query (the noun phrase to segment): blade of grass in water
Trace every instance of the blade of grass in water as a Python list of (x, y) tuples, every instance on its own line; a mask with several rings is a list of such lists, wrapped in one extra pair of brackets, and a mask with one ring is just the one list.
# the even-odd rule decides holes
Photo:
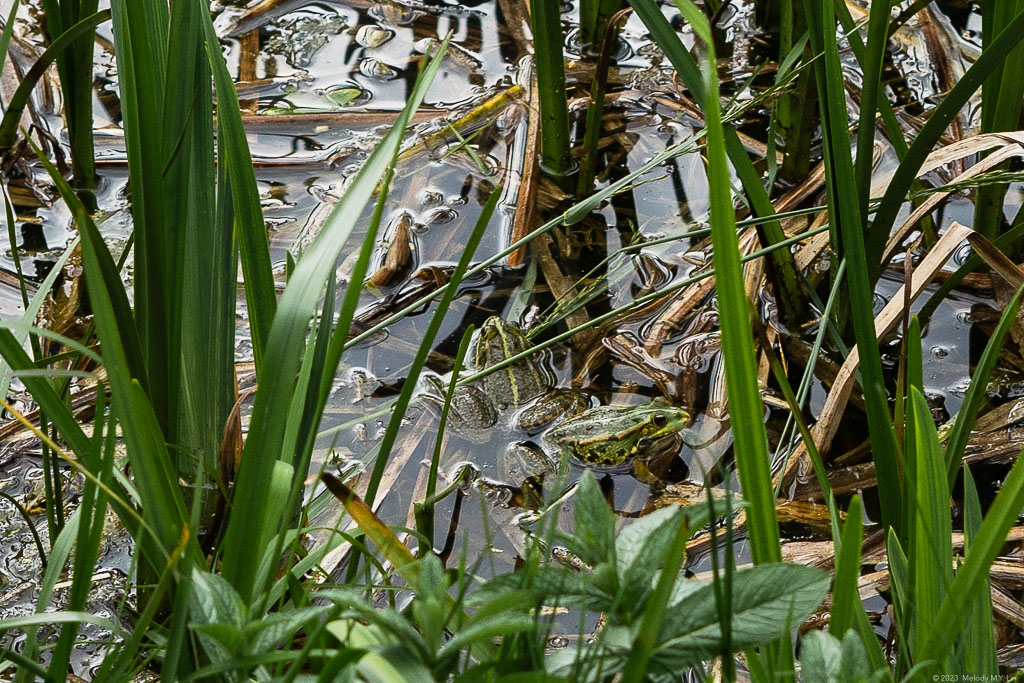
[(704, 80), (707, 95), (706, 102), (708, 178), (716, 287), (735, 456), (744, 498), (751, 503), (746, 518), (754, 563), (781, 562), (780, 540), (769, 464), (770, 460), (763, 418), (763, 405), (756, 384), (749, 381), (758, 375), (740, 257), (723, 129), (719, 108), (718, 80), (714, 47), (710, 26), (705, 18), (689, 0), (682, 0), (677, 5), (709, 50)]
[(424, 334), (407, 374), (377, 455), (366, 490), (365, 500), (368, 505), (372, 505), (376, 498), (380, 481), (383, 475), (386, 464), (417, 382), (420, 373), (433, 346), (434, 341), (460, 283), (465, 275), (477, 247), (481, 240), (500, 198), (500, 186), (492, 191), (465, 246), (461, 257), (451, 277), (451, 281), (455, 286), (448, 288), (442, 296)]
[(945, 452), (948, 485), (952, 487), (962, 463), (964, 453), (979, 411), (986, 398), (986, 388), (990, 377), (1003, 350), (1003, 341), (1016, 321), (1024, 295), (1024, 287), (1020, 287), (1006, 307), (980, 358), (961, 406), (948, 439)]
[[(710, 99), (706, 96), (710, 91), (704, 83), (699, 68), (654, 0), (628, 0), (650, 32), (653, 39), (665, 54), (698, 105), (704, 112), (706, 120), (711, 120)], [(746, 152), (733, 126), (725, 126), (723, 132), (725, 149), (757, 216), (768, 217), (775, 213), (760, 176)], [(793, 315), (805, 311), (805, 298), (792, 254), (787, 251), (774, 252), (773, 258), (781, 280), (780, 285), (782, 291), (776, 292), (785, 315)], [(785, 237), (778, 221), (770, 221), (764, 225), (763, 232), (769, 244), (777, 244)], [(721, 117), (720, 106), (715, 102), (716, 116)]]
[[(917, 661), (923, 661), (920, 655), (922, 646), (935, 638), (938, 632), (947, 629), (947, 624), (936, 619), (944, 597), (948, 595), (952, 581), (952, 549), (949, 498), (950, 492), (942, 466), (942, 455), (931, 411), (923, 395), (916, 385), (909, 385), (911, 428), (914, 434), (913, 451), (907, 451), (908, 460), (914, 459), (913, 477), (908, 467), (907, 482), (907, 495), (914, 500), (912, 524), (908, 523), (910, 543), (909, 560), (913, 618), (907, 634)], [(939, 661), (945, 661), (945, 654)]]
[(856, 184), (845, 99), (845, 86), (840, 64), (832, 4), (804, 0), (814, 52), (824, 57), (815, 64), (819, 91), (823, 97), (823, 142), (830, 215), (834, 240), (842, 245), (847, 263), (848, 289), (855, 336), (861, 361), (860, 369), (878, 482), (884, 524), (901, 530), (900, 515), (901, 500), (896, 437), (890, 417), (874, 323), (871, 265), (866, 256), (863, 234), (863, 218), (856, 193), (850, 191)]
[[(990, 583), (986, 578), (971, 608), (962, 643), (958, 653), (961, 658), (957, 663), (960, 670), (973, 672), (979, 676), (998, 677), (999, 665), (993, 620)], [(975, 539), (982, 525), (982, 510), (975, 483), (969, 467), (964, 466), (963, 470), (964, 496), (964, 515), (963, 519), (965, 540), (964, 553), (970, 553)]]
[(893, 0), (872, 0), (871, 4), (866, 47), (864, 54), (864, 59), (860, 60), (862, 79), (860, 110), (857, 139), (856, 172), (856, 185), (860, 201), (860, 214), (866, 217), (870, 195), (875, 137), (875, 113), (878, 108), (879, 94), (883, 87), (881, 83), (882, 65), (888, 37), (888, 21)]
[(336, 260), (387, 168), (398, 151), (405, 128), (438, 70), (447, 44), (447, 38), (436, 56), (430, 60), (396, 123), (384, 137), (353, 179), (312, 245), (302, 256), (277, 308), (267, 344), (265, 371), (255, 395), (251, 423), (235, 488), (234, 507), (223, 542), (222, 574), (246, 600), (250, 600), (264, 588), (256, 585), (259, 557), (276, 531), (279, 519), (268, 519), (263, 503), (275, 465), (280, 457), (287, 416), (280, 408), (281, 401), (289, 401), (296, 390), (297, 375), (306, 343), (307, 331), (327, 278), (333, 276)]
[(422, 524), (418, 524), (418, 529), (427, 541), (421, 544), (420, 551), (420, 557), (433, 550), (434, 536), (434, 498), (442, 453), (443, 439), (450, 412), (451, 405), (456, 388), (456, 381), (463, 367), (463, 362), (468, 350), (472, 337), (474, 327), (471, 323), (465, 330), (454, 360), (452, 371), (452, 380), (447, 387), (439, 421), (424, 494), (424, 505), (422, 511), (418, 513), (418, 519), (422, 519)]

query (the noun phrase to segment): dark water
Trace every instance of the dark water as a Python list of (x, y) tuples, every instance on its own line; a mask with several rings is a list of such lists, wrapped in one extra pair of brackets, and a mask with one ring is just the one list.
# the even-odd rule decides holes
[[(529, 87), (528, 66), (498, 2), (353, 2), (278, 3), (262, 14), (234, 5), (214, 8), (229, 65), (238, 81), (279, 283), (283, 288), (285, 254), (305, 249), (322, 226), (336, 198), (403, 105), (431, 43), (451, 30), (454, 44), (424, 102), (427, 110), (407, 139), (406, 148), (431, 141), (400, 166), (385, 209), (385, 220), (371, 273), (384, 262), (388, 241), (403, 220), (411, 227), (412, 259), (404, 272), (386, 286), (364, 289), (361, 313), (366, 319), (395, 310), (392, 302), (421, 290), (432, 272), (455, 264), (491, 190), (501, 184), (504, 194), (477, 253), (478, 261), (507, 247), (522, 198), (520, 194), (530, 104), (521, 96), (461, 132), (473, 153), (453, 139), (440, 142), (428, 136), (514, 85)], [(545, 361), (558, 387), (581, 387), (600, 403), (634, 403), (663, 394), (691, 408), (701, 438), (683, 447), (673, 474), (692, 482), (720, 482), (728, 468), (730, 446), (712, 291), (694, 309), (682, 328), (639, 364), (627, 349), (643, 348), (665, 303), (602, 332), (624, 346), (555, 347)], [(637, 180), (632, 189), (607, 202), (571, 234), (588, 258), (611, 255), (607, 291), (592, 304), (593, 314), (625, 304), (652, 287), (666, 286), (697, 271), (711, 253), (700, 239), (686, 237), (629, 254), (616, 254), (631, 242), (676, 236), (705, 225), (708, 188), (698, 153), (678, 156)], [(338, 471), (371, 463), (388, 417), (380, 414), (397, 394), (433, 309), (428, 305), (346, 353), (323, 423), (314, 466)], [(616, 100), (608, 112), (597, 187), (623, 176), (699, 130), (701, 124), (680, 109), (671, 70), (634, 16), (625, 24), (612, 75)], [(544, 324), (552, 296), (535, 267), (501, 262), (463, 284), (446, 316), (427, 370), (447, 373), (464, 329), (493, 315)], [(985, 336), (972, 333), (971, 311), (990, 303), (966, 292), (946, 299), (925, 331), (925, 385), (938, 417), (956, 413)], [(112, 215), (100, 226), (113, 247), (123, 244), (132, 229), (125, 192), (126, 166), (108, 27), (102, 27), (96, 53), (97, 149), (103, 182), (98, 194), (100, 209)], [(500, 506), (501, 494), (467, 486), (452, 555), (485, 559), (484, 574), (512, 567), (522, 546), (521, 511)], [(421, 497), (426, 465), (436, 438), (436, 417), (414, 405), (391, 458), (390, 483), (378, 513), (388, 522), (407, 525), (411, 502)], [(35, 552), (23, 523), (6, 501), (0, 500), (4, 524), (0, 538), (1, 616), (32, 610)], [(721, 18), (721, 34), (731, 58), (724, 87), (741, 104), (755, 96), (764, 79), (748, 82), (764, 40), (757, 34), (752, 3), (734, 1)], [(62, 203), (19, 209), (19, 232), (28, 276), (41, 279), (74, 233), (69, 214)], [(902, 96), (926, 110), (942, 90), (918, 27), (894, 37), (890, 68), (898, 75)], [(502, 480), (497, 454), (524, 435), (499, 428), (483, 446), (450, 435), (444, 447), (443, 473), (470, 460), (485, 478)], [(961, 72), (976, 50), (977, 14), (953, 9), (931, 13), (948, 48), (953, 73)], [(0, 444), (0, 487), (18, 498), (41, 476), (36, 445)], [(632, 514), (648, 505), (649, 488), (626, 474), (615, 474), (609, 482), (616, 508)], [(114, 593), (123, 589), (130, 545), (117, 540), (103, 559)], [(934, 217), (940, 230), (955, 220), (969, 224), (973, 210), (968, 196), (952, 198)], [(40, 97), (33, 104), (40, 120), (58, 140), (65, 140), (57, 104)], [(338, 264), (339, 285), (345, 285), (362, 236), (357, 229)], [(0, 316), (15, 318), (21, 301), (9, 287), (0, 287)], [(746, 113), (743, 131), (764, 137), (764, 110)], [(240, 303), (237, 360), (252, 361)], [(880, 306), (897, 290), (901, 274), (883, 277), (877, 293)], [(569, 49), (574, 49), (576, 6), (564, 5)], [(552, 215), (568, 205), (542, 193), (536, 207)], [(321, 497), (316, 507), (325, 523), (338, 519), (338, 508)], [(878, 163), (878, 177), (894, 169), (896, 156), (886, 146)], [(809, 401), (813, 413), (820, 409), (827, 389), (815, 380)], [(27, 186), (47, 199), (42, 171), (34, 167)], [(439, 509), (438, 528), (443, 531), (454, 508), (451, 499)], [(785, 413), (771, 408), (766, 416), (777, 432)], [(14, 271), (9, 249), (0, 253), (0, 269)], [(535, 336), (538, 340), (565, 329), (560, 322)], [(860, 82), (851, 58), (846, 61), (850, 82)], [(111, 609), (113, 598), (98, 597), (96, 609)], [(39, 42), (26, 30), (25, 51)], [(837, 448), (858, 446), (856, 439), (839, 440)], [(570, 69), (570, 80), (590, 78)], [(663, 11), (681, 27), (673, 9)], [(948, 180), (940, 169), (931, 181)]]

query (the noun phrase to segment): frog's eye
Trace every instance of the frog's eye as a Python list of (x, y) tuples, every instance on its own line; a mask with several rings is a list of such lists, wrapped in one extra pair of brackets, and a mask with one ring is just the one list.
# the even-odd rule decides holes
[(642, 451), (646, 450), (652, 446), (652, 440), (648, 437), (643, 437), (638, 440), (636, 445), (638, 450)]
[(652, 420), (653, 424), (658, 427), (662, 427), (666, 425), (667, 421), (666, 415), (661, 413), (657, 413), (653, 415)]

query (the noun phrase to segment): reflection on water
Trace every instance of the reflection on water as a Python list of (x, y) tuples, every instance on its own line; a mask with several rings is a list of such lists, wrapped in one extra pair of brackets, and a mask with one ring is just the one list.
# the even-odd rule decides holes
[[(347, 183), (401, 110), (422, 63), (449, 31), (454, 40), (406, 143), (386, 207), (370, 273), (381, 273), (394, 253), (404, 253), (398, 266), (364, 287), (356, 329), (364, 330), (444, 283), (492, 190), (501, 185), (502, 199), (477, 253), (480, 260), (509, 246), (517, 226), (533, 227), (566, 207), (571, 199), (544, 181), (532, 195), (521, 188), (532, 169), (527, 166), (530, 123), (536, 115), (523, 30), (501, 12), (505, 3), (375, 0), (329, 3), (287, 1), (213, 7), (228, 62), (238, 83), (279, 285), (283, 287), (286, 252), (298, 254), (312, 242)], [(601, 334), (556, 346), (542, 360), (558, 388), (583, 390), (595, 404), (634, 404), (663, 395), (692, 410), (696, 418), (672, 471), (717, 485), (728, 478), (730, 442), (713, 284), (704, 279), (601, 330)], [(555, 252), (575, 255), (588, 267), (570, 275), (569, 283), (592, 267), (605, 274), (590, 292), (592, 313), (619, 307), (649, 292), (710, 270), (711, 254), (705, 235), (662, 241), (706, 226), (708, 202), (703, 160), (694, 152), (671, 159), (598, 208), (554, 243)], [(680, 93), (670, 66), (648, 39), (640, 21), (632, 16), (624, 25), (610, 77), (613, 86), (599, 148), (598, 188), (606, 186), (699, 131), (702, 123)], [(314, 466), (345, 472), (373, 461), (388, 415), (433, 310), (429, 304), (352, 348), (343, 359), (322, 424)], [(507, 488), (466, 484), (464, 502), (449, 498), (438, 509), (439, 529), (458, 510), (453, 557), (465, 552), (471, 563), (491, 548), (484, 574), (514, 566), (533, 516), (504, 506), (520, 484), (500, 462), (510, 444), (532, 438), (503, 419), (482, 444), (449, 431), (444, 435), (442, 473), (451, 477), (470, 461), (480, 481), (499, 482)], [(463, 283), (445, 318), (426, 369), (440, 377), (449, 372), (464, 330), (494, 315), (534, 324), (533, 342), (565, 329), (563, 323), (546, 326), (560, 310), (535, 252), (523, 265), (506, 258)], [(102, 26), (96, 50), (97, 144), (101, 229), (111, 246), (123, 245), (132, 230), (126, 186), (127, 174), (109, 26)], [(925, 387), (950, 415), (958, 409), (965, 377), (978, 352), (967, 311), (982, 301), (956, 296), (943, 303), (927, 330), (925, 365)], [(73, 234), (70, 214), (48, 188), (38, 168), (25, 167), (26, 179), (12, 185), (26, 275), (41, 279)], [(437, 438), (437, 416), (419, 403), (411, 409), (390, 460), (379, 514), (388, 522), (410, 525), (411, 502), (423, 498), (427, 463)], [(926, 108), (944, 87), (930, 69), (937, 39), (958, 67), (971, 44), (936, 11), (929, 26), (909, 25), (895, 36), (892, 66), (903, 78), (902, 96)], [(750, 2), (734, 2), (719, 24), (732, 52), (724, 86), (740, 105), (766, 84), (755, 78), (751, 61), (760, 49)], [(27, 532), (1, 499), (5, 527), (0, 570), (11, 583), (29, 580), (22, 568), (36, 561)], [(40, 475), (37, 444), (0, 447), (4, 491), (17, 496), (28, 492)], [(610, 493), (615, 509), (636, 515), (650, 507), (650, 488), (627, 474), (614, 474)], [(578, 59), (573, 6), (565, 13), (570, 81), (588, 84), (592, 74)], [(113, 593), (123, 588), (128, 541), (116, 539), (104, 557)], [(33, 102), (35, 115), (55, 139), (66, 142), (55, 101), (40, 94)], [(339, 285), (346, 286), (370, 213), (367, 208), (337, 266)], [(763, 150), (764, 111), (756, 108), (741, 119), (752, 151)], [(937, 228), (969, 220), (970, 202), (954, 200), (936, 215)], [(4, 600), (0, 617), (32, 609), (33, 590), (12, 589)], [(239, 304), (236, 357), (242, 368), (252, 361), (244, 307)], [(20, 296), (6, 278), (0, 285), (0, 315), (10, 319), (19, 313)], [(38, 49), (40, 38), (21, 22), (15, 39), (24, 61)], [(546, 490), (567, 529), (572, 489)], [(332, 500), (319, 498), (314, 508), (328, 524), (341, 514)], [(772, 404), (765, 415), (776, 438), (786, 413)], [(825, 385), (812, 381), (809, 404), (815, 413), (823, 403)], [(894, 294), (899, 282), (884, 277), (877, 292), (881, 302)], [(10, 249), (0, 252), (3, 275), (14, 273)], [(580, 122), (587, 102), (576, 101), (572, 109)], [(749, 252), (757, 245), (749, 230), (743, 243)], [(108, 609), (101, 590), (93, 609)], [(652, 245), (628, 252), (621, 250), (647, 241)], [(893, 161), (886, 152), (879, 171)]]

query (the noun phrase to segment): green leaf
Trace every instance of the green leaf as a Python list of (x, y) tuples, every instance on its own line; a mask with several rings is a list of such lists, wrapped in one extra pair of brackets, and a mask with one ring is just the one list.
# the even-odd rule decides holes
[(385, 171), (398, 151), (402, 136), (413, 111), (417, 109), (440, 64), (441, 50), (424, 71), (400, 116), (352, 180), (312, 245), (303, 254), (277, 308), (268, 339), (265, 368), (254, 399), (249, 433), (235, 487), (233, 510), (224, 536), (222, 573), (246, 597), (263, 588), (261, 577), (257, 585), (258, 557), (276, 531), (279, 520), (270, 518), (263, 506), (275, 461), (280, 457), (288, 413), (280, 410), (281, 401), (289, 402), (297, 389), (297, 377), (306, 345), (307, 331), (327, 278), (333, 276), (337, 259)]
[(578, 555), (583, 562), (595, 566), (603, 562), (615, 562), (615, 550), (616, 546), (615, 533), (616, 518), (602, 492), (591, 470), (586, 470), (580, 478), (579, 487), (574, 506), (575, 530), (571, 539), (564, 539), (572, 543), (571, 550)]
[(840, 544), (837, 550), (835, 582), (833, 588), (833, 602), (829, 622), (829, 634), (838, 637), (843, 635), (855, 624), (855, 613), (858, 609), (863, 610), (858, 589), (858, 580), (860, 576), (860, 566), (863, 528), (861, 503), (859, 496), (854, 496), (850, 502)]
[(908, 476), (908, 491), (912, 492), (915, 503), (910, 531), (910, 565), (912, 624), (910, 639), (912, 652), (919, 653), (922, 645), (936, 637), (936, 632), (947, 629), (948, 625), (937, 619), (940, 605), (948, 594), (952, 580), (952, 550), (949, 488), (943, 470), (943, 461), (936, 428), (927, 402), (919, 388), (910, 386), (911, 409), (910, 414), (916, 452), (908, 453), (908, 458), (914, 458), (916, 463), (913, 480)]
[[(827, 593), (830, 579), (826, 573), (815, 568), (785, 563), (776, 563), (757, 566), (735, 572), (732, 584), (732, 651), (749, 650), (778, 640), (787, 633), (790, 627), (800, 623), (813, 613)], [(658, 645), (652, 665), (656, 662), (659, 669), (674, 670), (689, 666), (718, 653), (720, 649), (721, 632), (711, 583), (707, 583), (677, 602), (670, 604), (660, 632)]]
[(638, 608), (642, 608), (667, 548), (686, 517), (684, 510), (676, 506), (657, 510), (625, 526), (615, 538), (615, 557), (620, 586), (618, 600), (625, 603), (628, 610), (634, 613)]
[[(978, 593), (971, 607), (966, 628), (959, 650), (959, 664), (962, 671), (970, 671), (982, 676), (996, 677), (1000, 671), (996, 647), (990, 586), (990, 582), (986, 579), (983, 588)], [(964, 512), (965, 552), (969, 552), (982, 525), (982, 511), (974, 479), (969, 468), (964, 465), (963, 469), (964, 483)]]
[(1024, 458), (1018, 458), (1005, 479), (1003, 486), (993, 502), (963, 564), (958, 571), (952, 585), (945, 595), (935, 621), (943, 626), (932, 634), (932, 639), (926, 643), (917, 659), (922, 662), (928, 660), (941, 661), (969, 621), (962, 618), (978, 595), (986, 587), (989, 568), (1000, 552), (1010, 528), (1014, 525), (1024, 506)]
[(834, 683), (838, 681), (842, 668), (842, 642), (828, 632), (813, 630), (802, 636), (800, 652), (801, 677), (804, 683)]

